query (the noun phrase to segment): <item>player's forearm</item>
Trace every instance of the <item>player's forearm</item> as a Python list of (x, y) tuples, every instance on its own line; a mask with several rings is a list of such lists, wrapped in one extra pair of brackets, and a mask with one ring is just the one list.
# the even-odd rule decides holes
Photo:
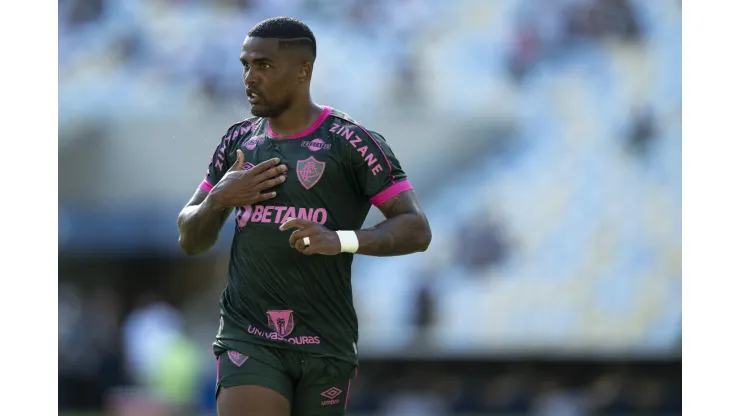
[(184, 252), (189, 255), (196, 255), (204, 252), (211, 248), (216, 242), (221, 228), (231, 209), (221, 208), (214, 206), (208, 197), (201, 204), (189, 206), (183, 209), (178, 218), (178, 227), (180, 235), (178, 241), (179, 245)]
[(369, 229), (356, 231), (359, 247), (356, 253), (373, 256), (396, 256), (426, 251), (431, 241), (432, 235), (426, 216), (419, 213), (405, 213), (390, 218)]

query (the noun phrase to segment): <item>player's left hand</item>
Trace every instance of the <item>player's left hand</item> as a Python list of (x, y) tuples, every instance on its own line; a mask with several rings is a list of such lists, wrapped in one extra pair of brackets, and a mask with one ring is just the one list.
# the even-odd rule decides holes
[[(291, 229), (296, 229), (290, 236), (289, 241), (290, 245), (298, 251), (306, 255), (318, 254), (325, 255), (335, 255), (341, 253), (341, 245), (337, 233), (328, 229), (322, 225), (314, 222), (302, 219), (291, 218), (285, 222), (279, 227), (282, 232)], [(309, 240), (309, 244), (305, 246), (304, 239), (306, 236)]]

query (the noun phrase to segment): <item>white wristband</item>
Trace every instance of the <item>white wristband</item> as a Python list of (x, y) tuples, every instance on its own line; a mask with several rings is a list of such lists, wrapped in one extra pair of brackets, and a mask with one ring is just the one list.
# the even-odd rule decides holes
[(340, 241), (341, 248), (341, 252), (346, 253), (354, 253), (358, 250), (359, 246), (359, 242), (356, 233), (353, 231), (336, 231), (337, 234)]

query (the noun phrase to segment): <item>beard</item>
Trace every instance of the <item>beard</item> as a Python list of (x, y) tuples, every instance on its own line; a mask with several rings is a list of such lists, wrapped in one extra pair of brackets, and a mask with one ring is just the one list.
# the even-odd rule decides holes
[(257, 117), (266, 118), (278, 117), (289, 107), (289, 103), (285, 102), (278, 104), (272, 104), (267, 102), (263, 99), (261, 103), (254, 105), (252, 105), (250, 110), (252, 115)]

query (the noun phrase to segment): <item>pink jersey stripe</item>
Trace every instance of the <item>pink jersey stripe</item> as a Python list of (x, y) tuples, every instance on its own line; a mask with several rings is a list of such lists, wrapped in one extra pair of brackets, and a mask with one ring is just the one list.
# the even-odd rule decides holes
[(210, 184), (207, 180), (202, 180), (204, 181), (200, 184), (199, 188), (205, 192), (208, 193), (213, 189), (214, 185)]
[(318, 128), (326, 119), (331, 112), (333, 108), (327, 106), (323, 106), (323, 109), (320, 115), (312, 125), (306, 129), (294, 135), (288, 136), (279, 136), (274, 133), (270, 126), (268, 121), (267, 125), (267, 133), (272, 137), (278, 139), (294, 139), (302, 137), (310, 134)]
[(389, 187), (370, 198), (370, 202), (375, 206), (378, 206), (386, 202), (395, 196), (404, 191), (413, 189), (413, 188), (408, 180), (402, 180), (394, 183)]
[(389, 168), (388, 175), (391, 179), (392, 182), (395, 182), (395, 177), (392, 173), (393, 168), (387, 156), (373, 135), (368, 132), (363, 126), (355, 122), (339, 116), (335, 116), (335, 117), (350, 123), (360, 128), (374, 143), (383, 156)]
[(344, 408), (345, 410), (347, 409), (349, 397), (351, 384), (351, 379), (349, 379), (348, 382), (347, 390), (345, 396), (345, 404)]

